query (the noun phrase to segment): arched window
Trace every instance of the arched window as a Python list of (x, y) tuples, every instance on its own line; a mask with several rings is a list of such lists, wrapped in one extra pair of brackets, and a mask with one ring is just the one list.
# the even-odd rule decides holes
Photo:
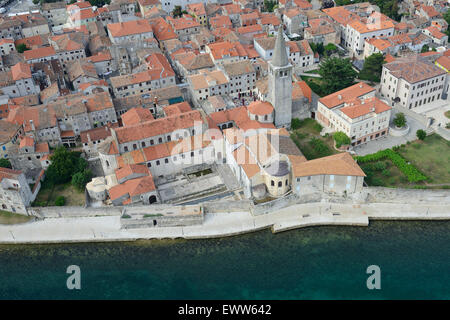
[(106, 164), (108, 168), (110, 166), (108, 161), (106, 159)]
[(278, 187), (282, 187), (282, 181), (279, 181), (278, 183)]
[(271, 186), (274, 186), (275, 184), (275, 183), (272, 179), (271, 181)]
[(287, 187), (288, 185), (288, 179), (286, 179), (285, 184)]

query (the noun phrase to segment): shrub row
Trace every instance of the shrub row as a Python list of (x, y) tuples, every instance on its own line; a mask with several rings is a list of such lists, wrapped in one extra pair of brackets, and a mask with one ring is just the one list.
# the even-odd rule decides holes
[(355, 158), (357, 162), (362, 164), (364, 163), (382, 160), (387, 158), (392, 161), (392, 162), (407, 178), (409, 182), (418, 182), (422, 181), (427, 180), (427, 177), (421, 173), (418, 169), (411, 164), (407, 163), (405, 159), (397, 153), (391, 149), (386, 149), (377, 152), (373, 154), (371, 154), (364, 156), (356, 156)]

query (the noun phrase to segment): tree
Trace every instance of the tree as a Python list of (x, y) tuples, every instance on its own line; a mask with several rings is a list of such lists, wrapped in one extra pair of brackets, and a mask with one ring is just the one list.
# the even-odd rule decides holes
[(0, 167), (7, 168), (11, 169), (12, 167), (12, 166), (9, 160), (4, 158), (3, 158), (1, 159), (0, 160)]
[(64, 196), (58, 196), (55, 201), (55, 205), (58, 206), (64, 206), (66, 202)]
[(418, 139), (423, 140), (426, 138), (426, 132), (424, 130), (420, 129), (416, 131), (416, 135)]
[(382, 53), (374, 53), (365, 59), (364, 65), (358, 77), (361, 79), (376, 82), (380, 82), (382, 70), (382, 66), (385, 61), (384, 62), (384, 57)]
[(330, 56), (333, 53), (337, 51), (337, 48), (335, 44), (331, 43), (327, 44), (324, 48), (325, 54), (326, 56)]
[(445, 33), (450, 36), (450, 10), (447, 10), (445, 14), (443, 16), (444, 20), (448, 23), (448, 27), (446, 32)]
[(330, 94), (345, 88), (353, 84), (357, 73), (352, 67), (352, 65), (349, 59), (332, 58), (328, 58), (321, 63), (318, 71), (322, 79), (322, 83), (321, 87), (324, 94)]
[(394, 119), (394, 124), (397, 126), (395, 127), (401, 128), (405, 126), (406, 124), (406, 119), (404, 114), (400, 112), (401, 113), (397, 113)]
[(20, 45), (19, 43), (16, 47), (16, 49), (18, 53), (22, 53), (27, 50), (31, 50), (25, 45), (27, 44), (22, 43)]
[(182, 10), (181, 6), (175, 6), (172, 12), (173, 16), (176, 17), (181, 17), (182, 15)]
[(65, 183), (71, 181), (72, 176), (76, 173), (85, 170), (87, 167), (87, 161), (80, 157), (81, 152), (70, 152), (62, 146), (56, 149), (54, 153), (50, 157), (51, 163), (46, 172), (46, 179), (52, 184), (58, 184)]
[(264, 0), (264, 8), (269, 12), (273, 12), (275, 8), (276, 5), (277, 7), (277, 1), (273, 0)]
[(349, 137), (343, 132), (342, 131), (338, 131), (333, 134), (333, 137), (336, 143), (336, 147), (339, 148), (343, 145), (347, 145), (351, 143), (351, 141)]
[(429, 51), (429, 46), (426, 44), (424, 44), (421, 49), (421, 53), (425, 53)]
[(87, 169), (86, 169), (81, 172), (79, 172), (75, 173), (72, 177), (72, 181), (71, 182), (74, 187), (80, 191), (84, 191), (86, 184), (90, 181), (92, 177), (92, 173), (91, 170)]
[(309, 44), (311, 45), (310, 46), (314, 53), (315, 52), (316, 54), (316, 51), (319, 55), (323, 55), (323, 54), (325, 50), (325, 47), (324, 49), (323, 43), (317, 43), (317, 44), (313, 42)]

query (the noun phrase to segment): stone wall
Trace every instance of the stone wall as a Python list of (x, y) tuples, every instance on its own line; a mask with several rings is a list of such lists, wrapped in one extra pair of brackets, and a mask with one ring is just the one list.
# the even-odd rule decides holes
[(246, 212), (250, 211), (253, 206), (253, 201), (249, 200), (241, 200), (237, 201), (216, 201), (204, 202), (203, 206), (205, 213), (209, 213), (230, 212)]

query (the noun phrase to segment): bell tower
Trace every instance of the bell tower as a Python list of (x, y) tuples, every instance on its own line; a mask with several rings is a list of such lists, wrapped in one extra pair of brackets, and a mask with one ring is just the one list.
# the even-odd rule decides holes
[(273, 59), (269, 62), (268, 91), (268, 98), (275, 110), (275, 127), (290, 127), (292, 116), (292, 66), (288, 59), (282, 27), (279, 27), (274, 50)]

